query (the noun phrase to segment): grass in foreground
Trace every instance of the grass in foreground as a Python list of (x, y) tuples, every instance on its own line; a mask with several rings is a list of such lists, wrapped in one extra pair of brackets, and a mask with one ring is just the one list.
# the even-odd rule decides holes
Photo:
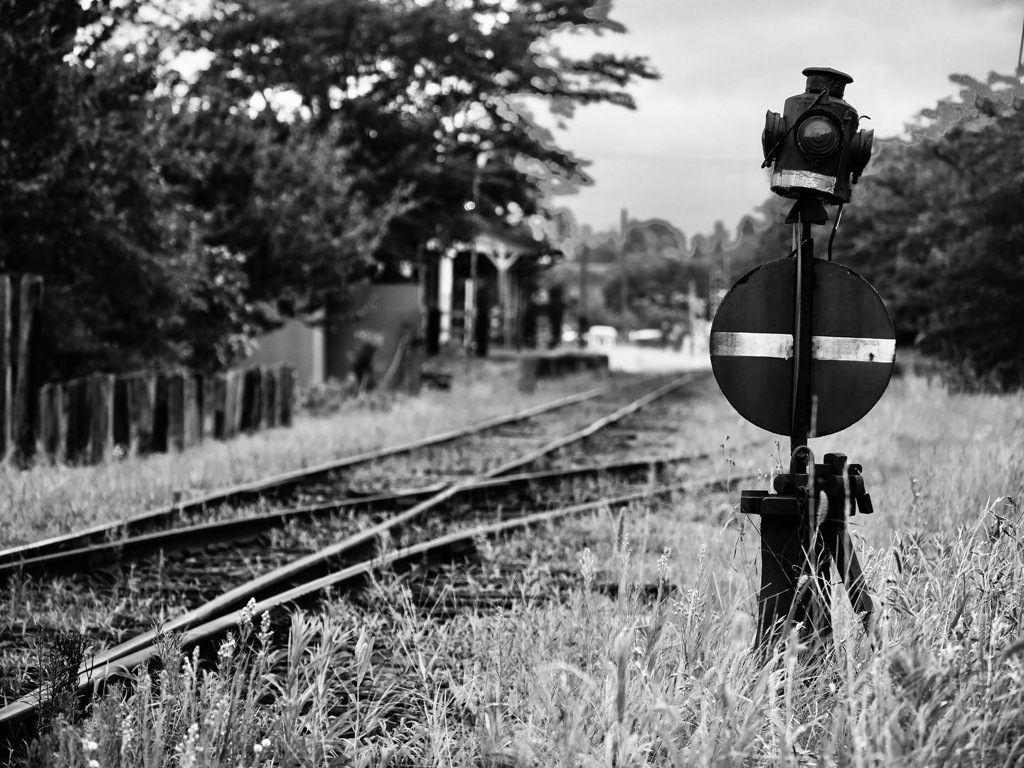
[[(451, 621), (422, 618), (403, 584), (384, 575), (364, 606), (333, 600), (320, 614), (293, 616), (286, 638), (257, 640), (249, 653), (239, 636), (221, 649), (221, 671), (200, 673), (169, 644), (161, 686), (141, 681), (133, 694), (106, 696), (83, 725), (60, 724), (36, 753), (37, 765), (679, 766), (826, 765), (848, 766), (1023, 765), (1024, 761), (1024, 530), (1020, 500), (1024, 483), (1021, 441), (1024, 399), (951, 395), (913, 380), (896, 383), (874, 415), (815, 450), (842, 449), (864, 465), (877, 513), (862, 523), (868, 577), (882, 601), (876, 634), (870, 643), (836, 591), (835, 651), (820, 670), (807, 668), (794, 637), (763, 666), (750, 651), (757, 572), (756, 533), (728, 497), (681, 498), (606, 512), (523, 535), (483, 551), (489, 560), (526, 563), (509, 586), (516, 605), (505, 614), (461, 616)], [(694, 422), (722, 424), (721, 443), (736, 424), (726, 406), (712, 395), (694, 408)], [(552, 600), (551, 573), (573, 563), (577, 584)], [(616, 598), (603, 597), (589, 588), (602, 579), (620, 583)], [(638, 583), (659, 584), (658, 599), (644, 600)], [(260, 635), (258, 618), (238, 628), (244, 638)]]

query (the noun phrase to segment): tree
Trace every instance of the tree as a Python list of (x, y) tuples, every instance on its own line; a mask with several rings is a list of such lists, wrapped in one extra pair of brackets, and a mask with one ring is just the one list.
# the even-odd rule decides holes
[(354, 304), (349, 294), (376, 268), (373, 255), (400, 204), (393, 199), (372, 210), (355, 188), (355, 179), (333, 129), (320, 135), (303, 123), (286, 123), (265, 109), (254, 115), (242, 112), (221, 93), (207, 87), (200, 99), (194, 95), (165, 117), (168, 150), (163, 167), (164, 177), (177, 189), (178, 207), (202, 247), (218, 248), (236, 256), (237, 268), (244, 280), (244, 299), (250, 307), (249, 320), (256, 329), (272, 328), (286, 318), (320, 319), (328, 305), (340, 315)]
[(448, 242), (466, 239), (474, 228), (468, 210), (512, 224), (543, 209), (544, 195), (552, 177), (584, 179), (581, 161), (555, 144), (550, 133), (539, 128), (523, 105), (524, 96), (544, 100), (566, 119), (578, 105), (605, 101), (632, 108), (626, 87), (637, 78), (655, 76), (644, 58), (598, 54), (584, 59), (565, 56), (551, 39), (558, 31), (624, 31), (607, 14), (609, 3), (595, 0), (536, 0), (514, 4), (498, 0), (351, 0), (342, 4), (317, 0), (246, 0), (221, 6), (208, 20), (191, 26), (191, 46), (211, 50), (214, 59), (196, 88), (213, 83), (231, 93), (241, 109), (258, 102), (324, 136), (331, 132), (345, 148), (355, 179), (354, 191), (364, 196), (371, 211), (403, 195), (409, 204), (389, 229), (377, 254), (387, 270), (400, 261), (415, 263), (423, 254), (421, 246), (433, 237)]
[(0, 36), (0, 163), (0, 271), (42, 273), (47, 285), (42, 330), (48, 376), (65, 376), (109, 366), (131, 366), (166, 357), (175, 343), (169, 324), (175, 302), (171, 265), (161, 250), (161, 186), (153, 169), (147, 100), (155, 85), (153, 61), (142, 55), (119, 55), (108, 48), (113, 34), (134, 9), (101, 2), (87, 5), (51, 1), (2, 0), (0, 14), (6, 21)]
[[(215, 4), (210, 14), (180, 25), (139, 23), (140, 0), (102, 0), (85, 4), (46, 0), (0, 0), (0, 99), (0, 270), (41, 272), (46, 280), (44, 330), (49, 377), (66, 377), (95, 370), (181, 364), (210, 369), (237, 361), (254, 333), (293, 316), (316, 317), (328, 306), (342, 314), (354, 307), (353, 292), (370, 275), (414, 267), (428, 241), (456, 242), (472, 232), (471, 201), (485, 217), (515, 223), (543, 209), (543, 192), (556, 176), (584, 178), (581, 161), (551, 142), (519, 100), (523, 95), (543, 98), (567, 117), (576, 105), (604, 101), (633, 106), (625, 88), (634, 78), (654, 76), (641, 58), (596, 56), (583, 60), (564, 57), (550, 38), (564, 28), (622, 31), (607, 15), (607, 2), (535, 0), (506, 9), (507, 3), (403, 0), (252, 0)], [(206, 52), (213, 62), (197, 79), (177, 74), (166, 63), (181, 51)]]
[(356, 194), (336, 141), (307, 129), (244, 111), (210, 87), (189, 99), (181, 77), (162, 62), (168, 30), (138, 24), (134, 6), (104, 2), (88, 4), (1, 0), (3, 17), (14, 21), (0, 32), (0, 93), (6, 108), (0, 115), (0, 271), (42, 273), (47, 288), (41, 332), (46, 377), (66, 378), (94, 371), (180, 365), (209, 370), (231, 365), (247, 354), (253, 335), (289, 316), (316, 313), (329, 301), (343, 302), (351, 283), (362, 279), (391, 214), (385, 205), (369, 215)]

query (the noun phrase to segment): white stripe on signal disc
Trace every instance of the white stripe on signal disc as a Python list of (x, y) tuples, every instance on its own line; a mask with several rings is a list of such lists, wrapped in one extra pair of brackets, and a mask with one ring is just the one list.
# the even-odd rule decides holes
[(864, 362), (893, 363), (895, 359), (895, 339), (889, 339), (846, 337), (813, 336), (812, 341), (812, 358), (818, 360)]
[(793, 336), (789, 334), (716, 332), (711, 336), (712, 355), (727, 357), (756, 357), (789, 359), (793, 357)]
[[(812, 358), (816, 360), (833, 361), (892, 363), (895, 358), (895, 339), (821, 336), (813, 336), (812, 341)], [(751, 357), (791, 359), (793, 355), (793, 335), (786, 334), (715, 332), (711, 338), (712, 354), (719, 357)]]

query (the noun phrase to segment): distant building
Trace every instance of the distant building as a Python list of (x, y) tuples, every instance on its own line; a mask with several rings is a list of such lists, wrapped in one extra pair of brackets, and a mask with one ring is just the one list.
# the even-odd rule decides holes
[(325, 322), (305, 323), (299, 320), (290, 320), (281, 328), (263, 335), (257, 340), (257, 348), (247, 363), (267, 365), (282, 362), (291, 363), (295, 369), (297, 382), (300, 387), (323, 383), (329, 379), (344, 380), (349, 376), (367, 345), (374, 347), (371, 361), (374, 378), (379, 380), (387, 370), (395, 354), (403, 334), (419, 335), (421, 324), (420, 287), (416, 281), (397, 283), (374, 283), (367, 285), (363, 304), (355, 320), (340, 323), (328, 316)]
[[(531, 335), (530, 322), (535, 320), (531, 298), (537, 291), (537, 276), (545, 259), (546, 243), (536, 239), (526, 227), (503, 227), (479, 220), (477, 235), (464, 248), (452, 249), (441, 256), (437, 285), (437, 304), (439, 312), (439, 341), (442, 345), (478, 349), (482, 346), (495, 345), (510, 349), (520, 349)], [(486, 332), (486, 342), (479, 335)]]
[[(379, 380), (390, 366), (403, 335), (422, 340), (429, 354), (436, 352), (439, 346), (463, 346), (473, 349), (495, 345), (512, 349), (522, 348), (530, 330), (526, 320), (531, 307), (530, 298), (536, 290), (538, 269), (543, 268), (545, 244), (524, 227), (502, 227), (480, 220), (473, 242), (438, 256), (438, 261), (405, 281), (367, 284), (364, 301), (354, 321), (339, 322), (328, 314), (323, 322), (292, 320), (258, 339), (257, 348), (247, 363), (267, 365), (286, 361), (294, 366), (298, 385), (305, 386), (348, 377), (365, 360), (368, 345), (373, 347), (372, 364), (374, 377)], [(484, 337), (466, 333), (475, 315), (481, 317), (479, 331)]]

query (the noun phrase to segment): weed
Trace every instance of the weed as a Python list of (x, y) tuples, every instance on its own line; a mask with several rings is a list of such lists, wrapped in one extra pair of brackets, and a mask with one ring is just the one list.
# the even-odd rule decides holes
[(88, 642), (80, 633), (72, 631), (51, 631), (42, 633), (37, 639), (39, 654), (39, 678), (37, 690), (49, 692), (49, 698), (41, 700), (38, 710), (38, 726), (41, 731), (47, 731), (55, 721), (61, 720), (71, 723), (78, 723), (83, 713), (78, 694), (78, 671), (85, 659)]

